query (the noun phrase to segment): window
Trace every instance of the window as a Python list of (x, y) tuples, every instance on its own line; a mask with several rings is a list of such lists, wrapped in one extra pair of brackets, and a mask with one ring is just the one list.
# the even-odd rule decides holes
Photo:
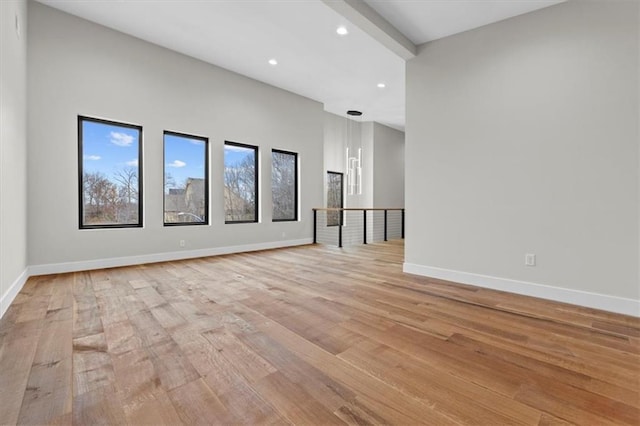
[(164, 131), (164, 225), (194, 225), (199, 224), (206, 225), (208, 221), (208, 138)]
[(225, 223), (235, 223), (258, 222), (258, 147), (227, 141), (225, 145), (224, 156), (224, 173)]
[[(327, 208), (343, 208), (343, 173), (327, 171)], [(327, 226), (337, 226), (342, 224), (342, 212), (338, 211), (327, 211)]]
[(272, 150), (272, 187), (273, 221), (296, 221), (298, 216), (297, 193), (297, 154), (295, 153), (277, 150)]
[(79, 168), (79, 225), (81, 229), (94, 228), (142, 227), (142, 127), (133, 125), (79, 116), (78, 120)]

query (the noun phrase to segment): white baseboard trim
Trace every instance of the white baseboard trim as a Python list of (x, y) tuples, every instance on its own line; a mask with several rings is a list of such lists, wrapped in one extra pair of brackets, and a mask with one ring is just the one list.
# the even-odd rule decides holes
[(465, 284), (529, 296), (576, 305), (633, 316), (640, 317), (640, 300), (631, 299), (552, 286), (528, 282), (471, 273), (409, 263), (404, 262), (403, 267), (403, 272)]
[(133, 265), (186, 259), (220, 255), (288, 247), (311, 244), (312, 238), (306, 238), (304, 239), (279, 241), (233, 246), (192, 250), (161, 253), (133, 256), (82, 261), (51, 264), (33, 265), (29, 267), (29, 275), (32, 276), (81, 271)]
[(5, 293), (5, 294), (0, 296), (0, 319), (2, 318), (15, 298), (23, 287), (30, 275), (28, 266), (13, 283)]

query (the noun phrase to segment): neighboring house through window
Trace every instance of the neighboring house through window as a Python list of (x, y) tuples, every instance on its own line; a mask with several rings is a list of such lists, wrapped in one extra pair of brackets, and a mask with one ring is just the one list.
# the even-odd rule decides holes
[(208, 223), (208, 138), (195, 136), (180, 133), (164, 131), (164, 225), (204, 225)]

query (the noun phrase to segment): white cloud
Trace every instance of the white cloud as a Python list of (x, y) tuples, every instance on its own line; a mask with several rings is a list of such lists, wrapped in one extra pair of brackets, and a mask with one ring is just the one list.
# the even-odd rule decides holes
[(191, 144), (198, 145), (204, 145), (204, 141), (197, 139), (189, 139), (189, 141)]
[(225, 145), (225, 150), (236, 152), (240, 152), (245, 153), (253, 152), (253, 149), (251, 148), (243, 147), (232, 145)]
[(186, 166), (186, 163), (182, 161), (178, 160), (175, 160), (171, 163), (167, 164), (168, 167), (180, 168)]
[(127, 167), (128, 166), (137, 167), (139, 163), (138, 164), (138, 159), (133, 159), (133, 160), (126, 162)]
[(101, 159), (101, 157), (97, 155), (85, 155), (84, 158), (86, 160), (96, 161)]
[(110, 132), (110, 142), (115, 145), (119, 146), (126, 147), (130, 146), (133, 142), (134, 138), (132, 135), (129, 135), (124, 133), (114, 132)]

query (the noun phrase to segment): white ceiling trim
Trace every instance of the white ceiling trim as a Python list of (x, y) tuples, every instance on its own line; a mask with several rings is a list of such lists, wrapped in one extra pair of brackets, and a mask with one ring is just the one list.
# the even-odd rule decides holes
[(395, 27), (365, 2), (361, 0), (321, 0), (327, 5), (364, 31), (387, 48), (405, 60), (411, 59), (416, 56), (417, 50), (416, 46)]

